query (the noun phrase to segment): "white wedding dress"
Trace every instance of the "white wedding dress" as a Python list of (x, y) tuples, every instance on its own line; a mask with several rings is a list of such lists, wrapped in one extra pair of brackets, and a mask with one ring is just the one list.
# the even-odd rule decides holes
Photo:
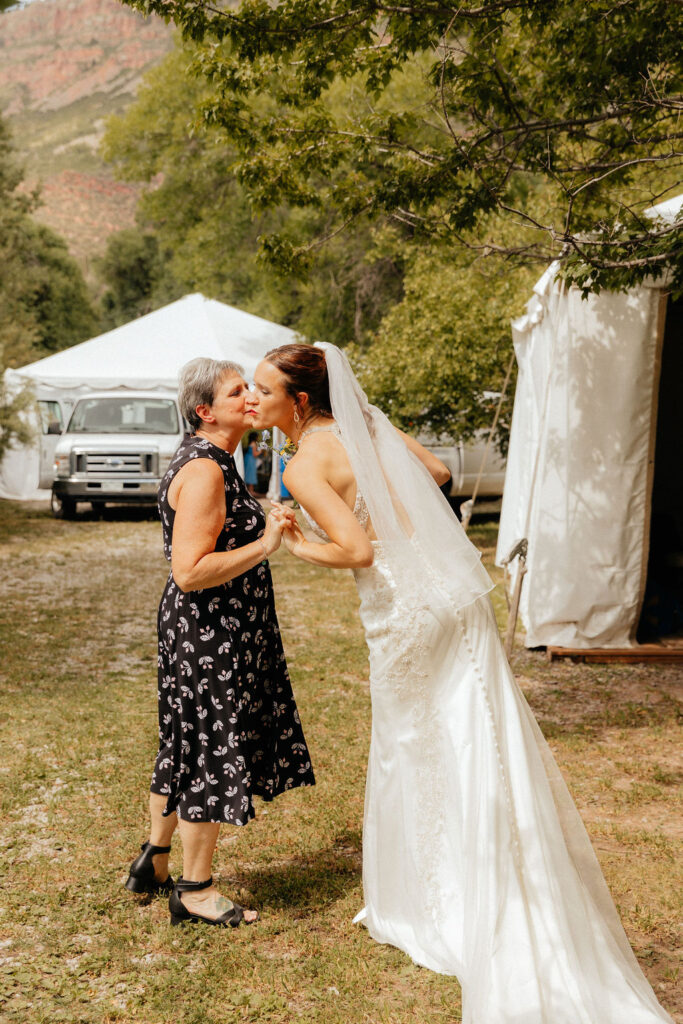
[[(374, 565), (354, 571), (360, 597), (360, 613), (369, 649), (372, 725), (363, 832), (363, 879), (365, 906), (358, 916), (376, 941), (399, 947), (421, 966), (457, 977), (462, 987), (463, 1024), (653, 1024), (672, 1021), (655, 997), (630, 948), (586, 832), (549, 749), (506, 661), (488, 593), (458, 608), (434, 577), (433, 601), (419, 600), (396, 580), (382, 544), (374, 541)], [(353, 512), (365, 528), (370, 516), (359, 492)], [(312, 528), (324, 540), (329, 539), (307, 515)], [(421, 557), (418, 535), (411, 540)]]

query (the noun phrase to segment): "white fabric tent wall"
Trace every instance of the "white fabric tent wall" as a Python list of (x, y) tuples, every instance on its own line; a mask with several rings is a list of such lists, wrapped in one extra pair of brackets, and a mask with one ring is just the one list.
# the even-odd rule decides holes
[[(4, 498), (21, 501), (45, 499), (49, 497), (50, 492), (39, 488), (41, 448), (42, 439), (40, 418), (34, 406), (23, 413), (22, 418), (33, 434), (33, 442), (28, 444), (12, 444), (0, 462), (0, 499)], [(64, 423), (67, 418), (75, 400), (72, 396), (58, 389), (43, 386), (34, 381), (29, 381), (35, 398), (44, 401), (56, 401), (61, 406)], [(13, 390), (20, 388), (27, 381), (18, 376), (19, 371), (9, 371), (5, 373), (6, 390), (11, 394)]]
[[(300, 340), (293, 330), (197, 294), (193, 294), (104, 334), (16, 370), (6, 372), (5, 379), (9, 388), (31, 383), (37, 400), (56, 400), (68, 410), (79, 397), (94, 390), (120, 388), (124, 390), (158, 390), (160, 394), (176, 393), (179, 369), (189, 360), (199, 356), (232, 361), (242, 366), (248, 378), (252, 376), (258, 361), (272, 348)], [(27, 500), (45, 497), (47, 492), (38, 490), (39, 437), (32, 445), (16, 446), (8, 452), (0, 465), (0, 498)]]
[(642, 595), (647, 554), (648, 490), (652, 408), (656, 397), (657, 320), (660, 290), (641, 286), (623, 294), (604, 292), (584, 300), (576, 289), (567, 290), (555, 278), (555, 264), (539, 280), (525, 315), (513, 323), (513, 340), (519, 368), (497, 554), (498, 565), (519, 538), (528, 537), (529, 549), (521, 606), (527, 646), (555, 645), (580, 648), (629, 646), (633, 642)]

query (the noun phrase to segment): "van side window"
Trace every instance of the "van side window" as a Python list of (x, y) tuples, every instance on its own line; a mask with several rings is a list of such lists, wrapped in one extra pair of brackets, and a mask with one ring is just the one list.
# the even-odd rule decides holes
[(64, 426), (62, 413), (60, 405), (57, 401), (42, 400), (38, 400), (37, 404), (40, 418), (41, 432), (44, 435), (48, 433), (48, 429), (51, 423), (58, 422), (60, 431), (62, 431)]

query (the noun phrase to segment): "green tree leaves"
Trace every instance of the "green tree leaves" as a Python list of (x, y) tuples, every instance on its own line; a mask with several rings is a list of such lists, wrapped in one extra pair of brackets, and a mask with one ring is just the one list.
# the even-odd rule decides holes
[[(148, 183), (138, 209), (141, 234), (148, 233), (144, 246), (153, 245), (149, 232), (155, 236), (159, 261), (145, 286), (148, 292), (131, 303), (121, 295), (126, 279), (135, 291), (145, 276), (136, 260), (136, 247), (144, 243), (131, 232), (110, 242), (107, 256), (100, 265), (113, 315), (117, 319), (149, 302), (153, 308), (188, 292), (197, 291), (293, 327), (312, 339), (323, 338), (342, 344), (364, 338), (402, 293), (402, 255), (397, 241), (390, 247), (386, 236), (377, 249), (377, 229), (367, 223), (360, 231), (337, 237), (302, 261), (297, 254), (326, 231), (330, 212), (298, 195), (289, 181), (287, 201), (269, 205), (269, 196), (259, 193), (258, 156), (237, 175), (237, 145), (224, 128), (205, 116), (221, 91), (191, 70), (201, 64), (205, 50), (182, 45), (146, 77), (135, 104), (122, 117), (109, 120), (102, 150), (123, 177)], [(278, 170), (286, 180), (289, 172), (286, 160)]]
[(124, 229), (109, 237), (104, 256), (97, 262), (97, 271), (102, 280), (106, 282), (107, 288), (100, 300), (103, 316), (103, 326), (111, 328), (124, 324), (157, 308), (159, 295), (163, 291), (166, 268), (156, 235), (136, 229)]
[[(509, 320), (520, 311), (520, 298), (529, 292), (535, 272), (484, 260), (473, 263), (465, 250), (456, 259), (439, 249), (425, 249), (417, 255), (406, 273), (404, 298), (385, 316), (373, 344), (364, 349), (353, 345), (347, 352), (372, 402), (381, 406), (395, 423), (410, 433), (421, 432), (468, 440), (479, 430), (491, 427), (496, 400), (493, 394), (501, 389), (512, 351)], [(514, 388), (509, 388), (495, 439), (500, 449), (506, 450)]]
[[(680, 3), (661, 0), (483, 0), (463, 4), (410, 0), (399, 5), (368, 0), (285, 0), (273, 5), (257, 0), (221, 7), (203, 0), (128, 0), (135, 8), (173, 18), (186, 37), (205, 43), (198, 65), (217, 91), (205, 110), (212, 124), (222, 126), (238, 150), (237, 165), (252, 199), (270, 207), (282, 202), (313, 204), (336, 215), (326, 234), (360, 217), (385, 217), (434, 241), (479, 245), (531, 260), (563, 259), (587, 263), (594, 286), (621, 285), (624, 270), (632, 282), (669, 267), (677, 278), (683, 274), (680, 223), (654, 230), (642, 211), (679, 183), (681, 162), (679, 120), (683, 104)], [(421, 69), (421, 83), (397, 110), (390, 102), (397, 76)], [(342, 83), (358, 83), (364, 102), (338, 107), (329, 100)], [(500, 240), (512, 224), (519, 236), (514, 244)], [(272, 242), (267, 251), (281, 258), (284, 248)], [(542, 217), (536, 200), (543, 191)]]
[(628, 287), (647, 277), (670, 274), (674, 285), (683, 281), (681, 224), (654, 224), (643, 210), (676, 190), (682, 159), (679, 119), (683, 103), (680, 45), (681, 4), (660, 0), (475, 0), (465, 3), (408, 0), (399, 5), (369, 0), (249, 0), (221, 5), (205, 0), (126, 0), (131, 6), (172, 19), (187, 40), (124, 119), (108, 129), (107, 148), (125, 174), (150, 181), (141, 209), (142, 224), (154, 230), (176, 286), (203, 292), (296, 327), (307, 337), (353, 344), (352, 355), (372, 398), (406, 427), (468, 437), (491, 419), (487, 392), (499, 389), (510, 352), (509, 318), (520, 313), (533, 277), (552, 258), (559, 258), (565, 275), (585, 290)]
[(19, 366), (87, 338), (97, 324), (81, 271), (68, 253), (65, 243), (52, 232), (31, 218), (38, 196), (21, 191), (22, 173), (14, 157), (10, 134), (4, 122), (0, 118), (0, 456), (13, 439), (25, 440), (28, 435), (20, 416), (32, 399), (27, 391), (8, 393), (4, 385), (4, 369)]
[[(203, 66), (208, 48), (184, 45), (148, 76), (137, 100), (124, 117), (110, 120), (104, 140), (105, 153), (122, 175), (149, 183), (138, 209), (142, 232), (126, 232), (112, 239), (102, 268), (116, 318), (126, 319), (170, 299), (169, 284), (179, 293), (196, 290), (296, 328), (307, 338), (354, 345), (352, 355), (373, 399), (409, 431), (423, 429), (467, 437), (491, 421), (490, 401), (482, 392), (499, 389), (511, 350), (509, 318), (521, 312), (532, 274), (495, 262), (487, 264), (459, 245), (440, 252), (414, 225), (357, 218), (349, 230), (337, 232), (336, 213), (321, 202), (307, 203), (296, 180), (314, 181), (323, 197), (328, 175), (340, 195), (345, 192), (344, 214), (354, 217), (358, 182), (375, 183), (386, 195), (405, 186), (400, 173), (379, 180), (371, 144), (360, 161), (347, 158), (345, 135), (319, 154), (303, 152), (291, 160), (284, 145), (280, 156), (272, 150), (243, 159), (229, 129), (205, 115), (220, 101), (221, 86), (191, 72)], [(423, 58), (394, 76), (391, 87), (376, 104), (388, 145), (413, 133), (414, 148), (425, 144), (415, 113), (426, 100)], [(360, 80), (335, 81), (326, 92), (326, 108), (305, 113), (322, 124), (353, 110), (364, 112), (370, 102)], [(273, 98), (257, 97), (253, 105), (276, 122), (279, 109)], [(504, 416), (497, 440), (504, 445), (507, 425)]]

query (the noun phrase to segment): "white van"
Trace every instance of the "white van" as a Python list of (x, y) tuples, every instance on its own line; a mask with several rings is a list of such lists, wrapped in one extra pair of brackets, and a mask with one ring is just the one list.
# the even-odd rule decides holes
[[(487, 432), (483, 431), (468, 443), (453, 443), (422, 436), (417, 438), (448, 467), (451, 473), (451, 479), (444, 490), (454, 508), (458, 509), (462, 501), (472, 496), (486, 450)], [(487, 454), (478, 489), (478, 499), (486, 502), (497, 501), (502, 497), (505, 478), (506, 460), (499, 452), (495, 445), (491, 444)]]
[(144, 504), (156, 504), (158, 486), (186, 431), (186, 427), (175, 397), (152, 392), (101, 391), (81, 398), (74, 407), (65, 432), (58, 439), (54, 454), (54, 478), (52, 484), (52, 508), (55, 515), (66, 518), (74, 517), (78, 502), (89, 502), (96, 511), (108, 502)]

